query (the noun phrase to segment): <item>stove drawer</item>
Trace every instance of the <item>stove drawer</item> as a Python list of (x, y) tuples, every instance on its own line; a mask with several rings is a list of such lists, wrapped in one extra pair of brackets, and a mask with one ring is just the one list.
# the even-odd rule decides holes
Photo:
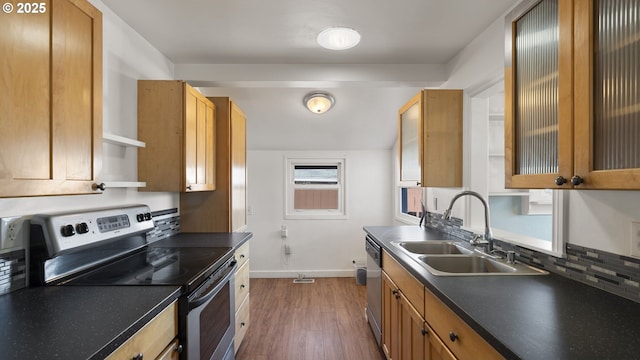
[(242, 267), (242, 266), (249, 258), (249, 241), (247, 241), (235, 251), (235, 257), (238, 263), (238, 268)]
[(236, 314), (234, 343), (235, 345), (235, 354), (238, 350), (248, 329), (250, 321), (250, 297), (247, 297), (242, 304)]
[(160, 355), (163, 351), (174, 339), (177, 335), (178, 331), (177, 319), (178, 313), (177, 301), (175, 301), (165, 309), (131, 337), (117, 349), (106, 358), (109, 359), (131, 359), (141, 354), (146, 358), (150, 359), (154, 359)]

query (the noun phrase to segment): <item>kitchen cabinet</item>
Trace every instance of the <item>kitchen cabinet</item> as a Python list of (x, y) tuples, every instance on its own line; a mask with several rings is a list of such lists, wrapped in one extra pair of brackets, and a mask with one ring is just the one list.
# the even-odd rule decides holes
[(436, 334), (446, 345), (457, 359), (504, 359), (501, 355), (478, 334), (452, 311), (428, 289), (425, 289), (425, 307), (426, 311), (425, 316), (427, 322)]
[(141, 191), (188, 192), (211, 191), (216, 189), (215, 176), (216, 165), (215, 160), (215, 105), (187, 83), (182, 81), (166, 80), (138, 80), (138, 138), (146, 143), (146, 147), (138, 149), (138, 179), (146, 183), (146, 187), (138, 189)]
[(421, 91), (399, 109), (399, 140), (400, 180), (415, 182), (418, 186), (427, 187), (462, 187), (463, 144), (462, 131), (463, 103), (462, 90), (427, 89)]
[(249, 242), (247, 241), (235, 251), (235, 257), (238, 263), (235, 275), (235, 327), (234, 348), (236, 355), (248, 329), (250, 321), (250, 277), (249, 254)]
[(506, 187), (514, 188), (640, 189), (640, 105), (636, 84), (640, 77), (637, 64), (640, 44), (635, 37), (640, 23), (636, 10), (630, 3), (613, 0), (593, 0), (524, 1), (507, 16), (505, 80), (505, 155)]
[(192, 194), (188, 193), (180, 193), (181, 230), (189, 232), (223, 232), (244, 231), (247, 226), (246, 187), (246, 116), (240, 107), (228, 97), (209, 97), (216, 107), (216, 192)]
[(96, 183), (101, 167), (102, 135), (102, 14), (86, 0), (40, 1), (40, 13), (26, 14), (3, 14), (0, 24), (0, 87), (0, 179), (0, 197), (83, 194), (100, 192)]
[(142, 358), (155, 359), (158, 357), (162, 359), (175, 359), (179, 356), (180, 348), (176, 338), (178, 331), (178, 309), (177, 302), (175, 301), (165, 309), (131, 337), (117, 349), (107, 357), (108, 360), (125, 359), (144, 359)]

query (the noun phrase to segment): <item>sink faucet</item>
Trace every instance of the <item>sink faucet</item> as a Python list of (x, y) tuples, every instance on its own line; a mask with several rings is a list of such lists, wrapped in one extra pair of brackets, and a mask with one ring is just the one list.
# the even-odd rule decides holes
[(466, 190), (468, 191), (463, 191), (455, 195), (451, 201), (448, 208), (444, 211), (443, 216), (443, 220), (450, 220), (451, 216), (451, 210), (455, 201), (459, 198), (463, 196), (468, 195), (478, 198), (481, 202), (484, 207), (485, 228), (482, 243), (478, 238), (474, 238), (471, 242), (472, 245), (477, 245), (486, 244), (487, 248), (486, 252), (490, 254), (493, 250), (493, 238), (490, 223), (489, 206), (487, 202), (478, 192), (472, 191)]

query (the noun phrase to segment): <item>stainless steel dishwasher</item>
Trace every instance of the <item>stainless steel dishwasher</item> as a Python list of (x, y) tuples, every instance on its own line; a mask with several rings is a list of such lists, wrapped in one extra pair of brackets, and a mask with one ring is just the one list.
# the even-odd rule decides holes
[(381, 247), (367, 235), (365, 242), (367, 257), (366, 271), (367, 275), (366, 287), (367, 293), (367, 299), (366, 312), (368, 321), (379, 346), (381, 345), (381, 340), (382, 294), (381, 261)]

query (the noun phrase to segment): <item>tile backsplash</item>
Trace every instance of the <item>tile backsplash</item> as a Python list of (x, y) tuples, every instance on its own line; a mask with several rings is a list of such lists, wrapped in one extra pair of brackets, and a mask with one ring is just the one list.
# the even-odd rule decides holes
[(26, 251), (23, 249), (7, 252), (0, 254), (0, 294), (4, 294), (10, 292), (20, 289), (25, 288), (27, 284)]
[[(590, 285), (636, 302), (640, 302), (640, 259), (625, 256), (571, 244), (565, 244), (566, 258), (559, 258), (498, 240), (494, 244), (495, 248), (506, 251), (510, 250), (515, 251), (517, 260), (546, 270), (553, 273)], [(473, 233), (462, 228), (462, 219), (454, 218), (443, 223), (441, 214), (433, 213), (427, 213), (426, 225), (468, 241), (474, 237)]]

